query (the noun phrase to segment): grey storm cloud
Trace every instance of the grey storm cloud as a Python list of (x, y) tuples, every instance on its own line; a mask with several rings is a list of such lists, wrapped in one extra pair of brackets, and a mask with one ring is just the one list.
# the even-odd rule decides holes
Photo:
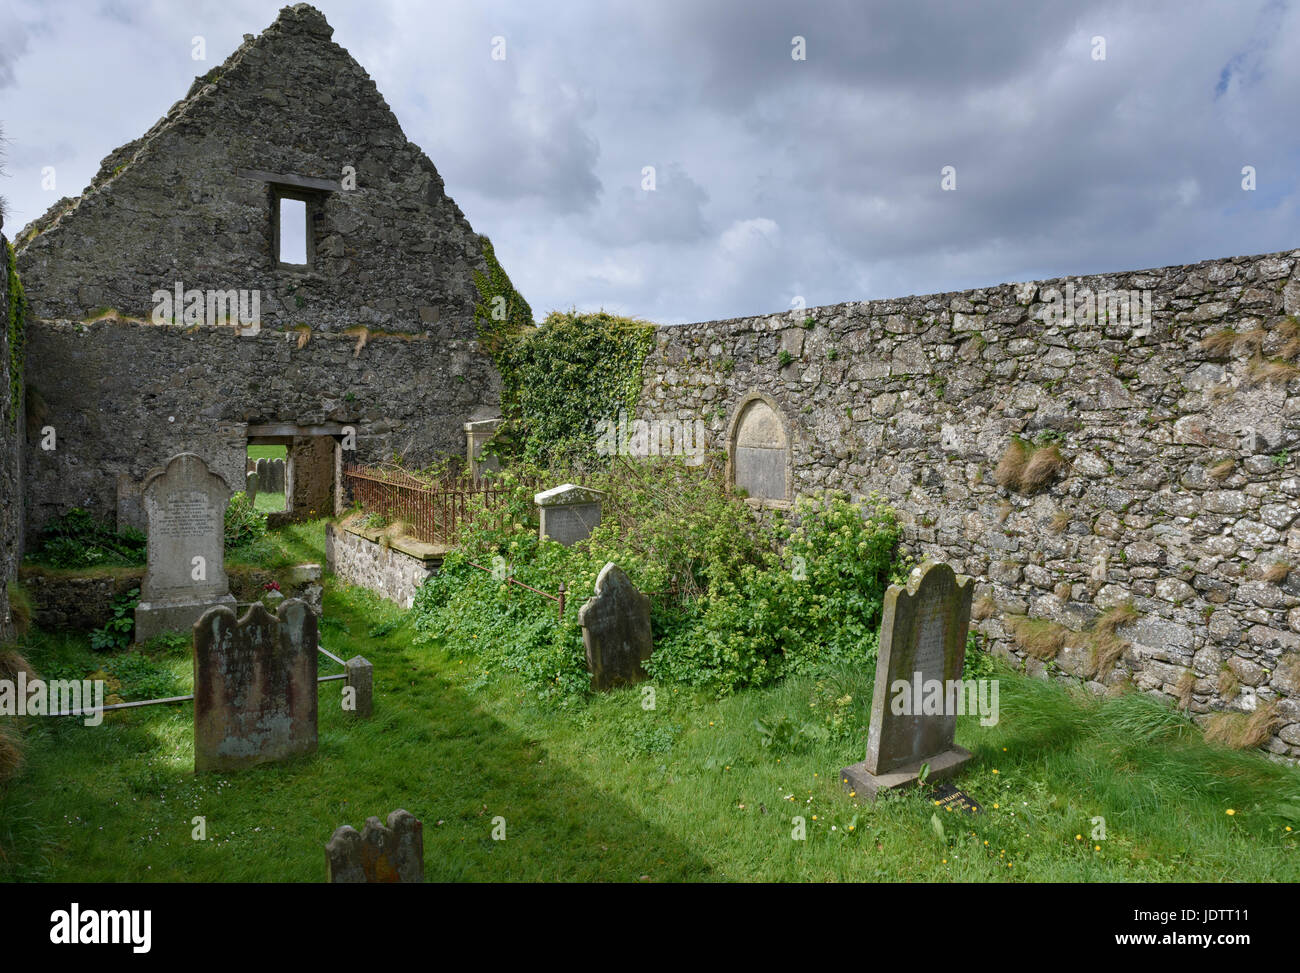
[[(785, 310), (798, 298), (810, 305), (947, 290), (1048, 276), (1139, 268), (1298, 247), (1294, 92), (1300, 89), (1300, 11), (1278, 0), (1216, 4), (1206, 0), (889, 3), (659, 0), (652, 4), (562, 3), (432, 3), (413, 0), (320, 1), (339, 41), (369, 70), (411, 139), (425, 149), (475, 228), (490, 235), (503, 264), (539, 315), (556, 308), (604, 308), (669, 323)], [(37, 217), (58, 196), (80, 191), (108, 151), (146, 130), (199, 74), (276, 16), (275, 0), (66, 2), (54, 16), (42, 0), (12, 0), (14, 28), (0, 36), (0, 118), (6, 127), (11, 224)], [(105, 64), (138, 63), (145, 52), (149, 72), (117, 72), (104, 84)], [(58, 193), (40, 190), (41, 165), (58, 165)], [(205, 36), (209, 63), (190, 61), (190, 38)], [(640, 187), (645, 166), (656, 168), (656, 192)], [(956, 169), (956, 190), (940, 188), (945, 165)], [(1257, 173), (1257, 190), (1242, 191), (1242, 169)], [(806, 61), (790, 57), (796, 35), (806, 42)], [(505, 60), (492, 59), (494, 37), (506, 41)], [(1094, 59), (1096, 36), (1105, 39), (1105, 60)]]

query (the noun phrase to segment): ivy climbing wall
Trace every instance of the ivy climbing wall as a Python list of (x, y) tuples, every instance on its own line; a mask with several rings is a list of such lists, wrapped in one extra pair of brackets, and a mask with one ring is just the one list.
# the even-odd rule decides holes
[(0, 641), (14, 635), (7, 587), (15, 577), (21, 549), (22, 525), (21, 442), (23, 415), (23, 371), (26, 307), (21, 284), (17, 276), (13, 252), (7, 239), (0, 232), (0, 254), (5, 261), (5, 326), (0, 337), (0, 366), (3, 370), (5, 394), (0, 410)]

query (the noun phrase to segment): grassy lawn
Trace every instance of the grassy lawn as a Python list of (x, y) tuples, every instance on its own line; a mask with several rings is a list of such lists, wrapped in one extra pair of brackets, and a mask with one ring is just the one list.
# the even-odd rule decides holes
[[(863, 757), (864, 738), (792, 735), (767, 747), (757, 726), (825, 724), (810, 702), (853, 697), (846, 707), (859, 721), (869, 706), (872, 672), (837, 671), (719, 700), (679, 687), (655, 684), (655, 709), (644, 709), (644, 686), (554, 709), (539, 705), (511, 673), (484, 671), (473, 657), (436, 643), (415, 645), (406, 613), (366, 592), (330, 582), (326, 591), (321, 643), (343, 659), (361, 653), (375, 664), (375, 717), (361, 722), (340, 711), (338, 682), (320, 688), (320, 750), (312, 757), (235, 774), (194, 775), (190, 704), (112, 713), (95, 729), (74, 720), (28, 720), (28, 769), (0, 799), (0, 876), (7, 880), (319, 881), (324, 878), (323, 846), (336, 826), (404, 807), (425, 822), (426, 870), (430, 880), (1017, 881), (1300, 881), (1300, 773), (1262, 758), (1206, 746), (1181, 718), (1135, 695), (1105, 702), (1001, 671), (1001, 721), (993, 728), (964, 717), (957, 738), (976, 755), (959, 784), (984, 804), (985, 814), (938, 813), (923, 792), (890, 796), (873, 806), (856, 807), (839, 786), (836, 770)], [(142, 652), (94, 656), (81, 639), (37, 634), (24, 650), (41, 673), (60, 676), (102, 669), (125, 699), (190, 687), (189, 645), (181, 638), (157, 640)], [(320, 522), (276, 532), (256, 555), (271, 563), (323, 559)], [(192, 840), (194, 816), (206, 817), (207, 841)], [(491, 840), (496, 817), (505, 818), (506, 841)], [(806, 840), (792, 839), (795, 815), (806, 821)], [(1093, 840), (1096, 817), (1105, 817), (1105, 839)], [(322, 675), (338, 669), (322, 657)]]
[(264, 513), (271, 513), (286, 510), (286, 498), (284, 492), (279, 493), (257, 493), (254, 502), (254, 508), (258, 511)]
[(287, 458), (287, 447), (284, 445), (249, 445), (247, 448), (247, 456), (253, 460), (262, 459), (283, 459)]

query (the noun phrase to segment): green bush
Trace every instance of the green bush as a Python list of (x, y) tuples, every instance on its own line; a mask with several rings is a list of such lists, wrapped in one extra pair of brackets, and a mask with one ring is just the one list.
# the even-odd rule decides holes
[(616, 421), (620, 409), (632, 413), (640, 394), (642, 363), (656, 341), (652, 325), (602, 312), (590, 314), (551, 312), (540, 327), (528, 329), (501, 343), (494, 358), (502, 377), (502, 409), (508, 425), (496, 437), (497, 444), (530, 461), (553, 465), (561, 463), (590, 463), (596, 458), (596, 424), (603, 419)]
[(112, 607), (113, 617), (101, 628), (91, 633), (90, 641), (92, 649), (99, 651), (113, 651), (124, 648), (129, 645), (134, 631), (134, 611), (139, 600), (140, 590), (136, 587), (126, 594), (114, 599)]
[[(876, 499), (855, 504), (840, 496), (801, 502), (794, 511), (795, 524), (759, 525), (745, 505), (725, 492), (718, 464), (692, 468), (666, 458), (638, 463), (621, 462), (596, 486), (609, 492), (603, 523), (588, 540), (570, 548), (538, 539), (531, 523), (530, 491), (517, 486), (502, 509), (474, 512), (459, 546), (417, 593), (413, 615), (418, 640), (438, 640), (453, 651), (470, 651), (488, 672), (497, 666), (520, 674), (541, 698), (562, 702), (586, 692), (589, 681), (576, 610), (591, 594), (604, 563), (615, 561), (641, 590), (651, 594), (655, 654), (645, 666), (655, 680), (700, 686), (721, 696), (748, 686), (768, 686), (789, 673), (806, 673), (841, 664), (874, 665), (883, 595), (893, 573), (899, 531), (893, 513)], [(504, 580), (506, 570), (519, 581), (550, 593), (566, 583), (570, 607), (559, 622), (554, 603)]]
[(253, 501), (242, 490), (233, 494), (225, 512), (224, 527), (225, 545), (229, 548), (237, 547), (265, 536), (267, 529), (267, 519), (265, 514), (257, 510)]
[(126, 528), (120, 532), (85, 509), (75, 508), (68, 512), (52, 519), (41, 528), (36, 545), (29, 556), (30, 561), (59, 568), (78, 568), (102, 566), (130, 566), (144, 564), (146, 557), (146, 535), (138, 529)]

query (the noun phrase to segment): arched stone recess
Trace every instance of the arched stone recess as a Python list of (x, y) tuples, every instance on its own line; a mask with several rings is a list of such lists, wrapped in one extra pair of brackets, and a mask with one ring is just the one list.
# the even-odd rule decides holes
[(773, 397), (758, 391), (751, 391), (742, 397), (735, 408), (729, 425), (726, 442), (727, 452), (726, 480), (729, 489), (745, 489), (750, 501), (767, 507), (789, 507), (793, 499), (793, 430), (784, 412)]

